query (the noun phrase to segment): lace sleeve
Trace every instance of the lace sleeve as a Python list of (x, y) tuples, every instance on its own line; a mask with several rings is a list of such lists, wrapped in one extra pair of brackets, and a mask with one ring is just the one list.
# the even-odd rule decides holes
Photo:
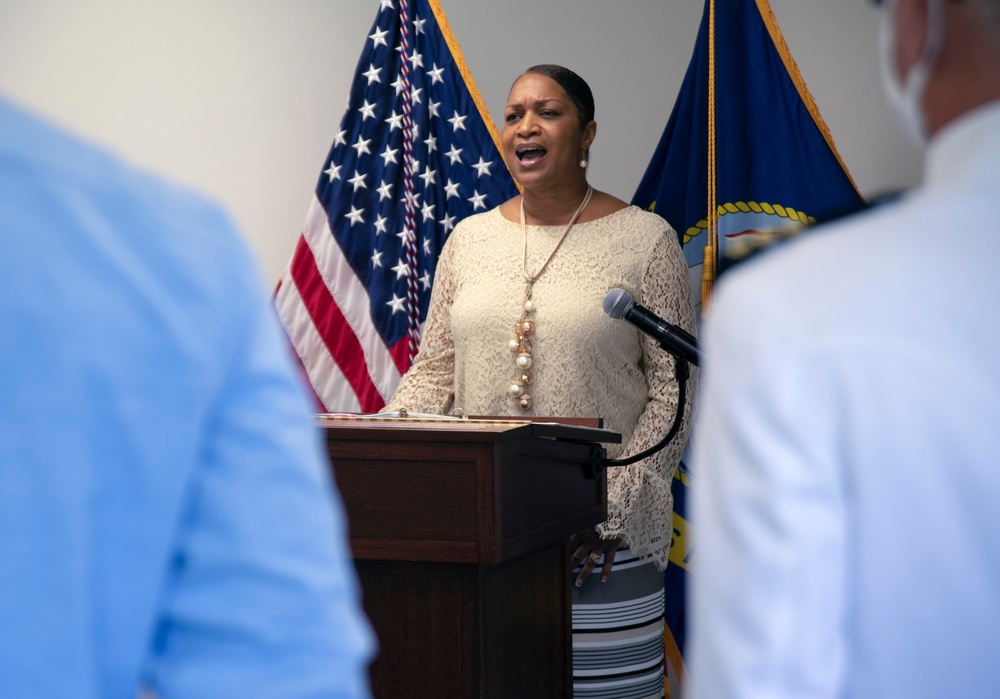
[[(454, 393), (454, 347), (449, 316), (454, 297), (453, 261), (452, 246), (446, 244), (438, 261), (427, 317), (417, 355), (413, 364), (403, 377), (393, 397), (381, 412), (396, 411), (403, 407), (426, 413), (446, 413), (452, 405)], [(452, 240), (456, 237), (457, 230), (452, 233)]]
[[(678, 433), (665, 449), (633, 465), (608, 469), (609, 518), (597, 529), (603, 537), (621, 536), (627, 545), (639, 555), (651, 555), (661, 569), (666, 567), (673, 528), (672, 519), (673, 502), (671, 482), (687, 441), (697, 377), (696, 369), (692, 367), (682, 425)], [(640, 303), (662, 318), (683, 328), (692, 334), (696, 334), (696, 321), (687, 266), (675, 232), (669, 228), (655, 246), (643, 276)], [(635, 454), (655, 444), (664, 437), (673, 422), (678, 400), (678, 386), (674, 372), (674, 358), (649, 337), (642, 335), (641, 344), (648, 388), (648, 402), (621, 456)]]

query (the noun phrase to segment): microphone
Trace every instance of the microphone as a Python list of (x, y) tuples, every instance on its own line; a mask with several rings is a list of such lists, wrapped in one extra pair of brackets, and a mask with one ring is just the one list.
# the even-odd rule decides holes
[(602, 303), (603, 310), (611, 318), (625, 320), (637, 327), (640, 331), (656, 340), (664, 350), (698, 367), (698, 351), (696, 338), (681, 328), (665, 321), (644, 307), (636, 303), (632, 297), (626, 290), (619, 288), (611, 288)]

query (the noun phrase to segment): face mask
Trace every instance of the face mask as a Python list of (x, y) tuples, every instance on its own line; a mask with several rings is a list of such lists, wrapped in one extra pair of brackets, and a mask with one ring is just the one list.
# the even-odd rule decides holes
[(886, 3), (881, 15), (880, 34), (881, 72), (884, 91), (892, 109), (904, 132), (913, 142), (922, 147), (927, 144), (928, 134), (926, 119), (922, 105), (924, 91), (932, 69), (937, 61), (941, 46), (943, 30), (942, 0), (928, 0), (928, 33), (921, 57), (901, 83), (897, 77), (898, 72), (895, 57), (895, 35), (893, 18), (898, 0), (893, 0)]

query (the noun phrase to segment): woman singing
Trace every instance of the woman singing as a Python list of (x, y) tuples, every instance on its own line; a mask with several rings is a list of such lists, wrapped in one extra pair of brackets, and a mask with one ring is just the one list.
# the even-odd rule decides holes
[[(441, 253), (420, 351), (386, 410), (417, 406), (444, 413), (454, 406), (469, 414), (603, 417), (607, 428), (623, 434), (623, 446), (609, 449), (611, 457), (628, 456), (652, 446), (665, 435), (678, 408), (673, 358), (628, 324), (606, 317), (601, 302), (610, 288), (621, 287), (656, 314), (694, 334), (695, 320), (688, 273), (676, 233), (659, 217), (592, 188), (587, 181), (589, 151), (596, 134), (593, 96), (587, 83), (567, 68), (542, 64), (528, 69), (512, 86), (505, 109), (502, 136), (503, 156), (524, 193), (487, 212), (469, 217), (457, 226)], [(683, 429), (666, 449), (633, 465), (608, 470), (609, 517), (602, 525), (573, 537), (573, 663), (575, 696), (661, 697), (663, 690), (663, 577), (672, 535), (671, 481), (687, 437), (688, 404)]]

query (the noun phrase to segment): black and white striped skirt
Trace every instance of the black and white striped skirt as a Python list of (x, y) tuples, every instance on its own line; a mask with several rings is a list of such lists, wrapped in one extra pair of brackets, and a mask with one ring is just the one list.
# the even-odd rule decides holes
[[(663, 643), (664, 575), (649, 558), (639, 559), (628, 549), (620, 549), (616, 554), (613, 569), (606, 583), (600, 583), (600, 568), (603, 564), (603, 557), (583, 586), (572, 590), (573, 668), (573, 690), (575, 699), (658, 699), (664, 696), (664, 648)], [(573, 573), (573, 581), (579, 572), (578, 567)]]

